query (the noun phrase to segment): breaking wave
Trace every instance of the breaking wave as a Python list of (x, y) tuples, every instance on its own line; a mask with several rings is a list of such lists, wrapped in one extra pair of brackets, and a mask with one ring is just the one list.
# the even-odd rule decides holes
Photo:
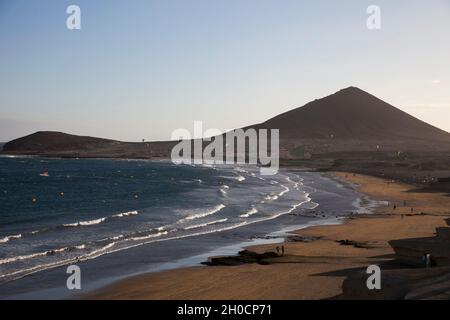
[(187, 216), (187, 217), (182, 219), (177, 222), (181, 223), (186, 222), (188, 221), (206, 217), (214, 214), (220, 211), (227, 206), (223, 205), (225, 204), (220, 204), (208, 211), (191, 215)]
[(241, 218), (246, 218), (250, 217), (250, 216), (255, 214), (259, 212), (258, 211), (257, 209), (253, 207), (253, 208), (244, 214), (240, 215)]
[(226, 218), (218, 220), (209, 222), (208, 222), (201, 224), (189, 226), (184, 228), (184, 230), (188, 230), (200, 228), (220, 223), (223, 223), (229, 220)]
[(138, 211), (128, 211), (130, 212), (125, 212), (109, 216), (91, 220), (81, 221), (59, 225), (58, 226), (50, 227), (32, 231), (28, 233), (7, 236), (1, 239), (0, 240), (0, 244), (6, 243), (12, 240), (16, 240), (24, 238), (28, 236), (33, 236), (42, 233), (57, 229), (64, 228), (84, 227), (89, 226), (97, 225), (111, 219), (121, 218), (126, 217), (138, 215)]
[(54, 255), (57, 253), (84, 249), (86, 245), (81, 245), (77, 246), (71, 246), (58, 249), (50, 250), (44, 252), (40, 252), (32, 254), (13, 257), (9, 258), (1, 259), (0, 261), (0, 265), (14, 262), (19, 261), (32, 259), (37, 257)]
[(227, 189), (228, 191), (229, 187), (230, 186), (224, 185), (218, 190), (220, 191), (222, 195), (226, 195), (227, 193)]
[(0, 238), (0, 243), (5, 243), (9, 242), (9, 241), (14, 239), (18, 239), (22, 238), (22, 234), (17, 234), (19, 235), (13, 235), (7, 236), (1, 239)]

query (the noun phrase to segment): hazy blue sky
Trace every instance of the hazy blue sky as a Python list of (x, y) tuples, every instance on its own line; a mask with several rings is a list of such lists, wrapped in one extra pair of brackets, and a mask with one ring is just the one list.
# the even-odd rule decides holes
[[(172, 131), (180, 127), (192, 129), (194, 120), (203, 120), (206, 126), (223, 129), (237, 127), (263, 121), (278, 114), (351, 85), (357, 86), (430, 123), (450, 132), (450, 0), (371, 0), (349, 0), (343, 1), (321, 0), (181, 0), (177, 1), (49, 0), (0, 0), (0, 141), (6, 141), (39, 130), (54, 130), (126, 140), (155, 139), (169, 139)], [(69, 31), (66, 27), (66, 7), (71, 4), (80, 5), (82, 12), (82, 31)], [(369, 4), (380, 5), (382, 12), (382, 30), (372, 32), (366, 28), (366, 10)]]

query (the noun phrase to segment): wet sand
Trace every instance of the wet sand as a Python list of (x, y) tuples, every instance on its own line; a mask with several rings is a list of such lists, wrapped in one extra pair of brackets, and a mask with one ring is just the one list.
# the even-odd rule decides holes
[[(264, 259), (263, 264), (251, 263), (229, 266), (204, 266), (184, 268), (135, 276), (110, 285), (82, 298), (93, 299), (274, 299), (327, 299), (336, 297), (342, 294), (342, 285), (346, 277), (360, 271), (370, 265), (386, 263), (393, 259), (393, 250), (388, 244), (389, 240), (434, 236), (436, 227), (447, 226), (444, 220), (450, 216), (450, 197), (437, 193), (427, 193), (416, 190), (415, 186), (369, 176), (343, 173), (335, 173), (340, 178), (359, 185), (359, 190), (374, 200), (388, 201), (389, 205), (377, 208), (372, 215), (353, 215), (340, 225), (310, 227), (293, 233), (301, 236), (319, 238), (310, 242), (284, 242), (285, 256)], [(246, 248), (250, 251), (259, 253), (274, 252), (279, 243)], [(342, 245), (339, 240), (350, 240), (349, 245)]]

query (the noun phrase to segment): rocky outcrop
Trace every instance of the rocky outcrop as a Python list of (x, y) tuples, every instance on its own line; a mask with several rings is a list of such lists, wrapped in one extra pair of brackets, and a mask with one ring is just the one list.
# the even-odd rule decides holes
[(366, 283), (368, 276), (364, 269), (345, 279), (342, 287), (343, 293), (339, 296), (334, 298), (349, 300), (399, 300), (410, 299), (414, 300), (423, 299), (445, 299), (449, 297), (450, 289), (450, 267), (445, 267), (441, 268), (407, 268), (386, 270), (382, 267), (381, 290), (368, 290)]
[[(436, 237), (419, 238), (395, 240), (389, 242), (395, 252), (397, 261), (412, 266), (423, 266), (423, 258), (424, 254), (430, 254), (431, 256), (433, 266), (450, 266), (450, 227), (440, 227), (436, 229), (437, 235)], [(450, 219), (446, 219), (447, 224), (450, 224)]]
[[(389, 265), (381, 266), (381, 290), (368, 290), (366, 283), (368, 276), (365, 269), (359, 271), (354, 273), (345, 280), (342, 287), (344, 293), (337, 297), (338, 299), (391, 300), (408, 299), (417, 300), (421, 299), (438, 300), (442, 299), (445, 300), (450, 299), (450, 227), (439, 227), (435, 237), (394, 240), (389, 242), (395, 252), (395, 260), (389, 262)], [(423, 260), (424, 254), (430, 254), (432, 261), (431, 268), (425, 268)], [(450, 225), (450, 219), (446, 219), (447, 224)]]
[(235, 256), (223, 256), (209, 257), (208, 261), (201, 263), (209, 266), (232, 266), (252, 263), (265, 264), (270, 263), (266, 260), (273, 258), (277, 258), (281, 256), (276, 253), (272, 252), (266, 252), (261, 254), (246, 250), (242, 250)]

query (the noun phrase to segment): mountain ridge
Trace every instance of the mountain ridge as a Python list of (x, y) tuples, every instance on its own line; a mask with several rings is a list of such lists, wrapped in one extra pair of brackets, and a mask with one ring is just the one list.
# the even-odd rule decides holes
[[(302, 106), (276, 116), (262, 123), (245, 127), (259, 129), (280, 129), (280, 157), (288, 159), (304, 158), (312, 155), (336, 152), (373, 151), (421, 151), (450, 150), (450, 133), (428, 124), (368, 93), (356, 87), (348, 87), (326, 97), (312, 101)], [(42, 131), (10, 141), (3, 146), (3, 153), (72, 157), (168, 158), (176, 141), (146, 142), (125, 142), (108, 139), (72, 135), (60, 132)]]

